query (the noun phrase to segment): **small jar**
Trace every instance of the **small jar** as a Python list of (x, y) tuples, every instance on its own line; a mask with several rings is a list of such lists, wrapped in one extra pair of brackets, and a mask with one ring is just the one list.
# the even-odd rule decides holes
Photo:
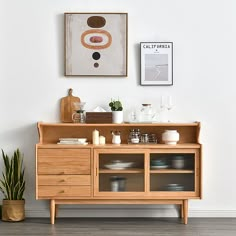
[(146, 133), (145, 133), (141, 135), (141, 143), (149, 143), (149, 135)]
[(113, 176), (110, 178), (111, 184), (111, 190), (112, 192), (125, 191), (126, 179), (125, 177), (119, 176)]
[(128, 143), (130, 143), (135, 144), (140, 142), (140, 130), (138, 129), (131, 129), (129, 134)]
[(157, 143), (157, 139), (156, 134), (152, 134), (154, 133), (150, 134), (149, 133), (148, 139), (149, 137), (149, 143)]
[(179, 132), (178, 134), (177, 130), (165, 130), (165, 131), (162, 135), (162, 141), (166, 144), (172, 145), (176, 145), (179, 140)]

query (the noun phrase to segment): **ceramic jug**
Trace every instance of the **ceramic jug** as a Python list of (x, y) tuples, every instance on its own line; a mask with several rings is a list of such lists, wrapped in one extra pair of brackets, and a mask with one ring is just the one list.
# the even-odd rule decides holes
[(112, 132), (114, 131), (110, 132), (112, 133), (112, 143), (115, 144), (120, 144), (121, 142), (121, 138), (120, 133), (121, 132), (117, 131)]

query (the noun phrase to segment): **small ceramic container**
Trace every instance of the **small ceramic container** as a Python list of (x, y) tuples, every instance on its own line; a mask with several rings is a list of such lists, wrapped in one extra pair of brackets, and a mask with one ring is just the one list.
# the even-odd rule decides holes
[(173, 145), (177, 144), (177, 143), (179, 140), (179, 133), (175, 130), (165, 130), (165, 131), (162, 135), (162, 141), (166, 144)]

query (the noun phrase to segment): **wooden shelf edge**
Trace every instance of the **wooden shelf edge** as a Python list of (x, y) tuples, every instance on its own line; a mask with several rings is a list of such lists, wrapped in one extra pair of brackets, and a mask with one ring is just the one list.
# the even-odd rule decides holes
[(201, 123), (197, 121), (195, 122), (180, 122), (174, 123), (170, 122), (164, 123), (160, 122), (152, 123), (129, 123), (127, 122), (119, 124), (111, 123), (59, 123), (61, 122), (55, 123), (49, 123), (40, 121), (39, 123), (38, 121), (38, 126), (79, 126), (77, 127), (84, 126), (96, 126), (100, 127), (107, 126), (113, 126), (117, 127), (124, 126), (161, 126), (169, 126), (167, 127), (174, 126), (199, 126), (200, 124)]
[(133, 173), (131, 174), (139, 173), (143, 174), (144, 172), (144, 170), (142, 169), (135, 168), (132, 168), (128, 169), (120, 170), (104, 169), (100, 169), (98, 173), (101, 174), (99, 173), (103, 174), (118, 173), (116, 174), (120, 173), (122, 174), (126, 173), (124, 174)]
[(201, 144), (195, 143), (186, 143), (174, 145), (158, 144), (118, 144), (120, 145), (115, 144), (95, 145), (91, 144), (85, 145), (71, 145), (65, 144), (65, 145), (53, 143), (39, 143), (36, 145), (40, 148), (92, 148), (101, 149), (106, 148), (119, 149), (123, 148), (132, 149), (147, 149), (145, 148), (152, 149), (163, 149), (167, 148), (170, 149), (193, 148), (200, 148), (201, 146)]
[(152, 170), (151, 168), (150, 173), (153, 174), (151, 173), (165, 174), (167, 173), (168, 174), (170, 173), (173, 174), (171, 173), (176, 174), (174, 173), (179, 174), (187, 174), (194, 173), (194, 170), (180, 170), (172, 169), (168, 169)]

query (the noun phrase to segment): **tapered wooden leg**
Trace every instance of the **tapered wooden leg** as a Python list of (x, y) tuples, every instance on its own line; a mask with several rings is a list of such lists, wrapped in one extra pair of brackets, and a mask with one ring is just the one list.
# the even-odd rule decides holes
[(187, 199), (183, 201), (183, 210), (184, 220), (184, 224), (187, 224), (188, 222), (188, 200)]
[(58, 215), (59, 205), (57, 203), (55, 206), (55, 216), (57, 219)]
[(183, 218), (184, 216), (184, 214), (183, 203), (180, 205), (180, 218)]
[(52, 199), (51, 201), (50, 212), (51, 224), (54, 224), (55, 222), (55, 200)]

